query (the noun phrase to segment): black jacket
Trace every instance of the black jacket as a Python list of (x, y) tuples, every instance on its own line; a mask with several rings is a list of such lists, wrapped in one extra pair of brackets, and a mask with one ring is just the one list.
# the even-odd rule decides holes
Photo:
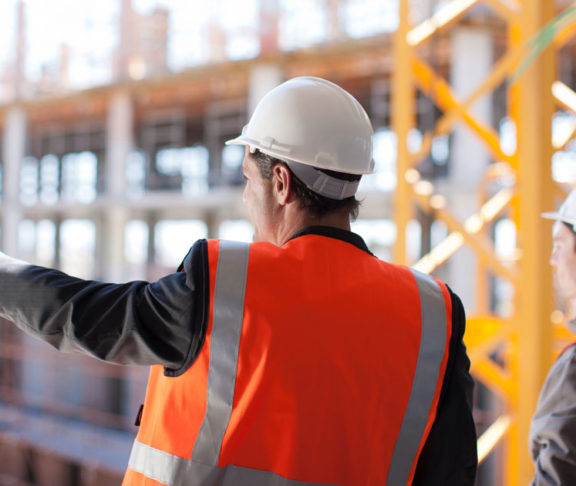
[[(177, 271), (153, 283), (139, 281), (122, 284), (112, 284), (75, 278), (56, 270), (30, 265), (0, 254), (0, 316), (13, 321), (18, 327), (63, 351), (76, 351), (113, 363), (164, 366), (166, 376), (179, 376), (191, 366), (203, 345), (207, 326), (209, 302), (209, 284), (207, 246), (205, 240), (198, 240), (192, 247)], [(414, 485), (474, 485), (477, 464), (476, 435), (472, 415), (472, 397), (473, 381), (469, 373), (469, 362), (463, 342), (465, 315), (460, 299), (450, 290), (452, 302), (452, 334), (449, 357), (436, 418), (419, 460)], [(362, 238), (353, 233), (326, 227), (312, 227), (299, 232), (294, 238), (313, 233), (343, 240), (369, 252)]]

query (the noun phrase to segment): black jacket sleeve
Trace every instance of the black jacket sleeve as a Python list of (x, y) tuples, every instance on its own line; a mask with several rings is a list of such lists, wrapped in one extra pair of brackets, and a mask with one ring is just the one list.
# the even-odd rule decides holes
[(206, 241), (200, 240), (191, 249), (181, 266), (183, 271), (171, 274), (153, 283), (138, 281), (121, 284), (113, 284), (75, 278), (57, 270), (31, 265), (0, 254), (0, 316), (12, 321), (21, 329), (63, 351), (84, 353), (109, 362), (121, 364), (164, 365), (167, 375), (176, 376), (183, 373), (195, 359), (204, 340), (206, 327), (207, 271)]
[(439, 401), (437, 416), (420, 456), (414, 478), (414, 485), (445, 485), (456, 486), (473, 485), (475, 481), (477, 465), (476, 434), (472, 413), (472, 395), (474, 383), (469, 371), (470, 364), (463, 341), (465, 326), (465, 313), (460, 298), (450, 290), (452, 302), (452, 333), (448, 363)]

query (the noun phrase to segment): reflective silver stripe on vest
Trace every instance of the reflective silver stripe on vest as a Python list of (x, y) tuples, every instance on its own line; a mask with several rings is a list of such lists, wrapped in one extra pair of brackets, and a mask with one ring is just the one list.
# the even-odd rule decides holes
[(217, 465), (224, 436), (232, 411), (239, 350), (239, 342), (242, 329), (249, 250), (249, 243), (220, 241), (220, 245), (213, 302), (213, 318), (210, 348), (206, 412), (193, 449), (191, 460), (213, 466)]
[(216, 474), (220, 474), (216, 468), (225, 432), (231, 415), (235, 385), (240, 337), (242, 328), (249, 249), (249, 243), (220, 241), (215, 287), (213, 298), (213, 315), (210, 347), (206, 411), (190, 459), (181, 458), (138, 442), (134, 443), (129, 462), (130, 468), (163, 484), (174, 485), (203, 484), (212, 484), (212, 477)]
[(202, 486), (206, 485), (237, 486), (320, 486), (320, 483), (309, 483), (288, 479), (271, 472), (235, 466), (228, 466), (220, 468), (198, 463), (175, 456), (135, 441), (133, 446), (129, 464), (130, 468), (162, 484), (170, 486)]
[(411, 269), (416, 281), (420, 296), (421, 310), (421, 337), (416, 369), (409, 400), (394, 450), (386, 484), (392, 486), (407, 484), (414, 461), (423, 437), (437, 387), (441, 366), (445, 351), (447, 332), (446, 308), (441, 289), (432, 277)]
[(129, 468), (141, 474), (162, 484), (169, 485), (183, 484), (182, 477), (187, 471), (189, 461), (185, 459), (151, 447), (134, 440), (128, 464)]

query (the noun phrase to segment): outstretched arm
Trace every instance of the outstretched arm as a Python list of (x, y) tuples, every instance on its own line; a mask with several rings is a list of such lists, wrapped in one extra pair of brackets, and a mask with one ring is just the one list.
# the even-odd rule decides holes
[(203, 306), (204, 279), (199, 277), (200, 285), (195, 284), (192, 268), (195, 264), (201, 268), (201, 244), (197, 243), (188, 255), (184, 266), (186, 271), (169, 275), (153, 283), (139, 281), (122, 284), (112, 284), (75, 278), (57, 270), (31, 265), (0, 253), (0, 316), (14, 322), (20, 329), (66, 352), (81, 352), (112, 363), (149, 365), (160, 364), (178, 374), (190, 365), (202, 344), (205, 323), (198, 316), (199, 306)]

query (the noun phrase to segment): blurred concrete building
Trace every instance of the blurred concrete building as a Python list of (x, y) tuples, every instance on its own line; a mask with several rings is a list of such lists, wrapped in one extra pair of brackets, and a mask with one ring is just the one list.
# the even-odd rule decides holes
[[(455, 232), (439, 215), (443, 206), (410, 205), (410, 216), (399, 220), (401, 190), (416, 170), (420, 179), (445, 199), (462, 225), (496, 192), (515, 185), (514, 167), (495, 173), (516, 149), (516, 128), (509, 112), (510, 96), (505, 78), (468, 107), (466, 115), (493, 138), (502, 155), (491, 152), (465, 124), (454, 123), (453, 130), (436, 130), (451, 108), (438, 92), (449, 85), (455, 98), (466, 99), (508, 51), (514, 13), (538, 1), (326, 0), (295, 2), (284, 0), (216, 1), (108, 0), (101, 2), (30, 2), (7, 0), (0, 7), (0, 31), (7, 31), (9, 49), (0, 52), (0, 206), (2, 251), (35, 263), (57, 267), (76, 276), (114, 281), (156, 278), (175, 269), (197, 237), (250, 240), (252, 230), (241, 202), (241, 149), (223, 146), (226, 139), (238, 135), (260, 97), (282, 80), (303, 74), (328, 78), (351, 92), (363, 104), (374, 123), (376, 174), (366, 177), (361, 186), (362, 210), (354, 227), (378, 256), (392, 261), (396, 241), (404, 243), (399, 260), (413, 265)], [(132, 424), (144, 395), (147, 369), (112, 366), (84, 358), (59, 354), (2, 324), (0, 328), (0, 485), (119, 485), (136, 429)], [(484, 312), (501, 321), (514, 318), (515, 284), (485, 267), (472, 244), (433, 269), (462, 296), (470, 316)], [(409, 2), (413, 47), (419, 34), (428, 40), (417, 53), (437, 75), (429, 89), (397, 74), (402, 68), (398, 48)], [(516, 229), (512, 212), (500, 211), (484, 232), (504, 266), (516, 260)], [(476, 416), (480, 433), (512, 407), (501, 394), (489, 392), (490, 380), (483, 374), (479, 383)], [(511, 484), (503, 444), (491, 448), (480, 470), (480, 484)], [(555, 180), (565, 183), (576, 182), (576, 150), (567, 140), (554, 161)], [(559, 79), (567, 86), (575, 86), (574, 43), (567, 31), (559, 53)], [(407, 149), (417, 162), (410, 172), (396, 162), (402, 158), (397, 121), (403, 109), (415, 121), (407, 132)], [(506, 367), (506, 338), (488, 353), (494, 366)], [(558, 130), (570, 130), (573, 123), (565, 108), (556, 114)], [(414, 90), (396, 110), (399, 79)], [(566, 9), (566, 1), (553, 4), (553, 14)]]

